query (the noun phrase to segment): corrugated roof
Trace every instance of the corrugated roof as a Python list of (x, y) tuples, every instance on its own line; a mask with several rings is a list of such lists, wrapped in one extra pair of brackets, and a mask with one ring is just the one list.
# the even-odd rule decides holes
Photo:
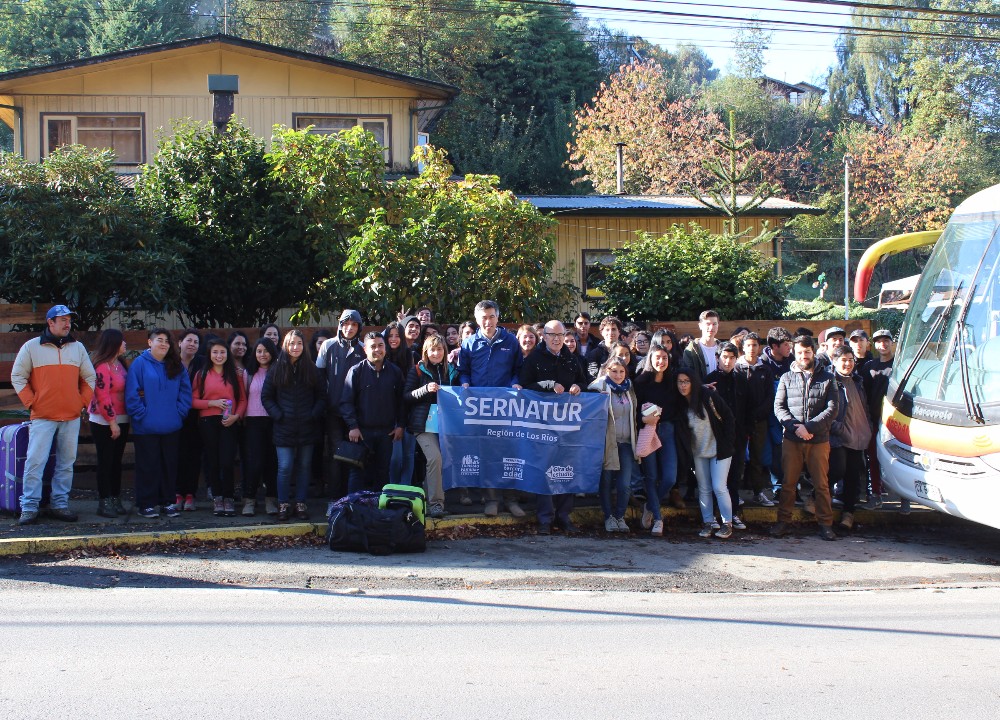
[[(598, 214), (692, 216), (707, 215), (712, 216), (723, 214), (717, 210), (710, 210), (690, 196), (657, 195), (596, 195), (574, 196), (523, 195), (519, 199), (528, 201), (541, 211), (552, 214)], [(801, 214), (824, 214), (824, 209), (780, 198), (769, 198), (749, 215), (790, 216)], [(738, 202), (745, 203), (750, 200), (750, 196), (738, 196)]]

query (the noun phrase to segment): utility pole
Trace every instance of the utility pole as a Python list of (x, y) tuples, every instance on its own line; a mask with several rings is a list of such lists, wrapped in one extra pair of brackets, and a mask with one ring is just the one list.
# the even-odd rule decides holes
[(850, 204), (849, 187), (850, 169), (850, 165), (852, 158), (849, 154), (845, 154), (843, 162), (844, 162), (844, 294), (845, 314), (844, 319), (849, 321), (849, 288), (850, 266), (850, 247), (849, 243), (850, 237), (849, 230), (850, 216), (849, 212)]

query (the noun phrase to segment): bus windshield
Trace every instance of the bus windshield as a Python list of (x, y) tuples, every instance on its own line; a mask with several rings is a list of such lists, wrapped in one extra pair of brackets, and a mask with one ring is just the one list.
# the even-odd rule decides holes
[[(913, 369), (905, 384), (905, 391), (919, 398), (966, 407), (962, 356), (964, 352), (968, 384), (974, 402), (980, 406), (1000, 402), (1000, 261), (1000, 213), (954, 216), (937, 244), (912, 295), (893, 370), (893, 378), (898, 384), (912, 364)], [(919, 358), (918, 353), (930, 333), (934, 333)], [(956, 328), (962, 326), (959, 319), (964, 319), (964, 332), (958, 338)]]

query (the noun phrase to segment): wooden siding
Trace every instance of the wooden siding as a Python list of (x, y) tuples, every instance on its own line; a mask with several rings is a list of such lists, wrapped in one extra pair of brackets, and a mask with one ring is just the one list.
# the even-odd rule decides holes
[[(583, 250), (616, 250), (635, 238), (635, 232), (644, 231), (656, 235), (665, 234), (673, 224), (687, 225), (693, 221), (713, 233), (723, 233), (725, 218), (711, 216), (691, 217), (571, 216), (555, 216), (559, 224), (556, 230), (556, 263), (553, 276), (560, 279), (568, 270), (575, 285), (583, 288)], [(753, 217), (742, 220), (743, 224), (750, 223), (752, 230), (749, 234), (753, 237), (763, 230), (765, 221), (771, 229), (783, 227), (786, 218), (771, 218)], [(773, 243), (769, 242), (756, 247), (767, 257), (774, 257)], [(581, 301), (579, 310), (589, 310), (589, 303)]]

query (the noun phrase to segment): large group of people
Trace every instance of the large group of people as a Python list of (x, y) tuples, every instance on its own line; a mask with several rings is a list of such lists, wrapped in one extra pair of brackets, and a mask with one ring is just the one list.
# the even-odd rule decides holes
[[(652, 331), (609, 315), (594, 325), (585, 311), (570, 324), (558, 320), (506, 329), (496, 303), (485, 299), (474, 308), (475, 322), (436, 325), (430, 307), (406, 314), (380, 331), (362, 332), (362, 316), (356, 309), (343, 310), (335, 331), (302, 332), (265, 324), (252, 341), (244, 332), (150, 329), (146, 349), (128, 365), (123, 332), (105, 329), (89, 355), (70, 333), (73, 311), (61, 304), (48, 311), (46, 331), (20, 348), (11, 381), (32, 417), (20, 524), (38, 521), (43, 467), (53, 446), (57, 454), (49, 511), (53, 519), (76, 520), (68, 505), (82, 408), (88, 414), (97, 455), (98, 514), (108, 517), (122, 516), (122, 457), (130, 437), (135, 447), (135, 512), (146, 519), (194, 511), (203, 485), (215, 516), (255, 515), (262, 498), (264, 511), (281, 521), (310, 518), (309, 493), (331, 499), (389, 483), (426, 486), (429, 517), (447, 516), (436, 395), (442, 387), (499, 387), (572, 395), (590, 391), (607, 395), (606, 437), (594, 439), (594, 452), (604, 459), (598, 495), (606, 532), (630, 532), (625, 516), (630, 499), (641, 507), (641, 528), (657, 537), (664, 532), (663, 506), (683, 507), (697, 498), (703, 537), (728, 538), (744, 528), (739, 509), (747, 502), (780, 507), (772, 535), (786, 535), (796, 502), (815, 515), (822, 538), (835, 539), (835, 506), (841, 506), (837, 531), (850, 531), (859, 502), (881, 503), (882, 490), (873, 446), (893, 359), (892, 334), (829, 327), (820, 346), (806, 329), (771, 328), (764, 337), (741, 327), (729, 338), (719, 338), (720, 318), (712, 309), (700, 314), (698, 336), (679, 338), (667, 328)], [(571, 519), (575, 494), (534, 496), (538, 533), (576, 530)], [(483, 513), (495, 517), (503, 507), (516, 518), (526, 516), (523, 491), (482, 487)], [(365, 462), (347, 465), (339, 459), (350, 448), (364, 449)], [(463, 487), (457, 494), (460, 505), (472, 505), (473, 493)]]

